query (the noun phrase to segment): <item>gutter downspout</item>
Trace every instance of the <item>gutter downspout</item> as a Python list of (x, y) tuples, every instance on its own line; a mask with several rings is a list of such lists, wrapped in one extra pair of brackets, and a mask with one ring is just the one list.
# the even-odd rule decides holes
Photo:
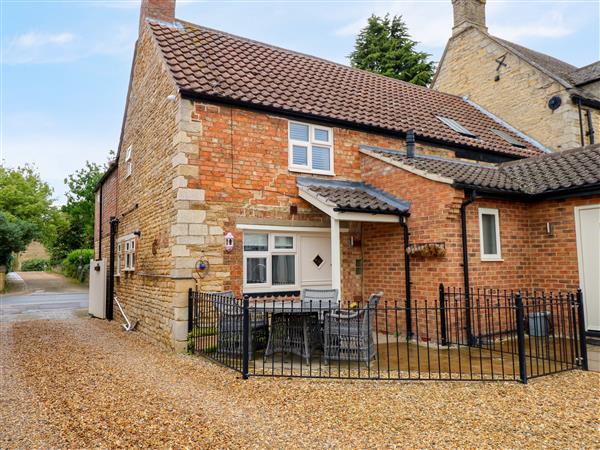
[(585, 146), (583, 123), (581, 107), (581, 98), (578, 98), (577, 104), (578, 106), (578, 112), (579, 120), (580, 134), (581, 146)]
[(409, 237), (410, 235), (407, 222), (408, 215), (400, 215), (400, 224), (403, 228), (404, 252), (405, 274), (405, 289), (406, 299), (405, 303), (406, 327), (406, 337), (409, 341), (413, 335), (412, 330), (411, 305), (411, 287), (410, 264), (410, 257), (408, 253), (409, 241)]
[(466, 316), (466, 325), (467, 341), (469, 345), (473, 344), (472, 328), (471, 323), (470, 291), (469, 278), (468, 255), (468, 246), (467, 229), (466, 210), (468, 205), (474, 202), (476, 198), (476, 191), (471, 191), (469, 198), (463, 201), (460, 207), (461, 225), (463, 260), (463, 271), (464, 293)]
[(595, 143), (595, 132), (593, 124), (592, 114), (591, 110), (588, 109), (586, 114), (587, 116), (588, 127), (589, 133), (589, 144), (591, 145)]
[(113, 320), (113, 309), (114, 287), (115, 252), (115, 244), (119, 221), (116, 217), (111, 217), (110, 224), (110, 242), (109, 261), (108, 282), (108, 286), (106, 300), (106, 320)]

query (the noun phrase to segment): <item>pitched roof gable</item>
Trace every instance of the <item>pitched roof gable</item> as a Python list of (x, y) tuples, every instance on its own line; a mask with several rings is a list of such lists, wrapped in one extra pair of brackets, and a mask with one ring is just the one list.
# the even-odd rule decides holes
[[(511, 145), (490, 130), (500, 127), (498, 123), (458, 96), (443, 93), (310, 56), (294, 52), (181, 21), (175, 26), (150, 21), (149, 25), (174, 79), (182, 93), (210, 99), (234, 101), (253, 107), (270, 109), (295, 114), (387, 132), (403, 134), (412, 128), (421, 139), (496, 153), (514, 157), (525, 157), (541, 153), (539, 148), (507, 129), (525, 148), (519, 148)], [(477, 138), (464, 136), (454, 131), (438, 120), (437, 116), (451, 117), (476, 134)]]

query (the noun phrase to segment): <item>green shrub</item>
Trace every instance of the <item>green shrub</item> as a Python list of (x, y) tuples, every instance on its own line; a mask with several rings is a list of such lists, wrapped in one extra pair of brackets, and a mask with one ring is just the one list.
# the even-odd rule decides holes
[(28, 271), (44, 271), (51, 266), (50, 260), (41, 258), (36, 258), (28, 260), (21, 263), (21, 271), (27, 272)]
[(83, 282), (88, 275), (89, 269), (89, 264), (94, 255), (94, 249), (78, 249), (70, 252), (66, 258), (62, 261), (62, 269), (64, 274), (69, 277), (78, 279)]

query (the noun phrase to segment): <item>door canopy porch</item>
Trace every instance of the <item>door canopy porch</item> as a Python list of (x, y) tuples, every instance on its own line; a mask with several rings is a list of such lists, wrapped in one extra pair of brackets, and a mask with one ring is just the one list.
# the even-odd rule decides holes
[(408, 215), (409, 203), (384, 191), (362, 182), (331, 180), (309, 177), (297, 177), (297, 184), (299, 191), (299, 196), (329, 216), (331, 221), (332, 284), (333, 288), (341, 289), (341, 261), (340, 238), (340, 221), (353, 221), (391, 223), (400, 223), (400, 217)]

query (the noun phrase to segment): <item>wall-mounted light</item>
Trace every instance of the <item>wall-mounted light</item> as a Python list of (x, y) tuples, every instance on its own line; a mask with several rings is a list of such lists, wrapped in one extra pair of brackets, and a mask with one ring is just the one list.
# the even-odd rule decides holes
[(225, 243), (224, 247), (227, 252), (231, 252), (233, 250), (234, 246), (234, 237), (232, 233), (230, 232), (228, 232), (225, 236)]
[(546, 232), (548, 236), (553, 236), (554, 234), (554, 224), (550, 222), (547, 222), (546, 225)]
[(139, 238), (140, 236), (141, 238), (141, 231), (139, 230), (137, 230), (133, 232), (134, 235)]

